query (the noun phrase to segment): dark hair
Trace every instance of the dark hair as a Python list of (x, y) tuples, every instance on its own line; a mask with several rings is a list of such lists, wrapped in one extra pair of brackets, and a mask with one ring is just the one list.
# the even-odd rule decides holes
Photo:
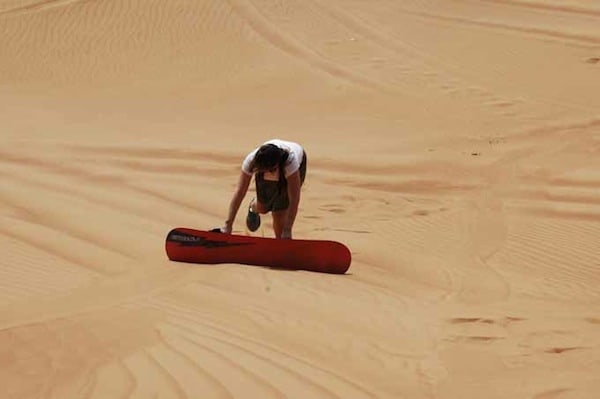
[(285, 163), (289, 156), (289, 152), (273, 144), (268, 143), (261, 146), (257, 151), (250, 165), (250, 169), (254, 172), (260, 172), (268, 170), (278, 166), (279, 170), (278, 189), (281, 193), (286, 182), (285, 175)]
[(273, 144), (263, 144), (257, 151), (251, 163), (250, 168), (252, 171), (267, 170), (271, 169), (277, 166), (282, 170), (289, 156), (289, 153), (283, 149)]

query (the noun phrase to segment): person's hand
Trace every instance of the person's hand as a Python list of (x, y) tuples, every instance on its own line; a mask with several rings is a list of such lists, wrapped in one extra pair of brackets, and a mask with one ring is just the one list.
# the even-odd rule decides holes
[(227, 234), (231, 234), (232, 232), (232, 225), (233, 224), (225, 222), (227, 223), (222, 227), (217, 227), (210, 230), (210, 232), (214, 232)]
[(224, 226), (221, 228), (221, 232), (227, 234), (231, 234), (232, 232), (232, 223), (230, 223), (226, 222)]

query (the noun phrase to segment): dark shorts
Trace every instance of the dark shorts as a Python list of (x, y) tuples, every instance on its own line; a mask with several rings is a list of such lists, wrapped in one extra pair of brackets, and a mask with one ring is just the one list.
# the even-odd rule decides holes
[[(257, 173), (255, 178), (256, 186), (257, 200), (266, 207), (267, 211), (278, 211), (287, 209), (289, 205), (289, 200), (287, 190), (287, 181), (285, 178), (281, 185), (279, 181), (264, 180), (264, 173)], [(299, 169), (301, 184), (304, 182), (306, 174), (307, 164), (307, 159), (305, 152)]]

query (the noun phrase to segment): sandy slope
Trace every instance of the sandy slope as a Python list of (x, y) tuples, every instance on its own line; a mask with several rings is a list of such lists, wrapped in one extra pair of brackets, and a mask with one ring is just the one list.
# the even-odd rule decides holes
[[(5, 398), (596, 398), (600, 389), (600, 8), (593, 1), (557, 0), (376, 0), (225, 0), (181, 1), (134, 0), (0, 0), (0, 249), (0, 397)], [(169, 263), (163, 252), (164, 235), (174, 226), (213, 227), (223, 220), (243, 156), (258, 143), (273, 136), (302, 142), (310, 157), (309, 170), (295, 236), (345, 241), (354, 254), (349, 275), (337, 276), (229, 265), (205, 266)], [(244, 234), (243, 217), (238, 217), (235, 229)], [(260, 234), (271, 235), (268, 222)]]

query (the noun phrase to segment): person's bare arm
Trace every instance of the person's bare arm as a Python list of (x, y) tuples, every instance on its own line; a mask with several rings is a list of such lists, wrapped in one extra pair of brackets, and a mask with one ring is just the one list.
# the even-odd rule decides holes
[(225, 221), (225, 225), (222, 229), (223, 233), (231, 234), (234, 221), (242, 201), (245, 196), (249, 186), (252, 176), (247, 174), (241, 171), (240, 174), (237, 186), (233, 196), (230, 202), (227, 220)]

